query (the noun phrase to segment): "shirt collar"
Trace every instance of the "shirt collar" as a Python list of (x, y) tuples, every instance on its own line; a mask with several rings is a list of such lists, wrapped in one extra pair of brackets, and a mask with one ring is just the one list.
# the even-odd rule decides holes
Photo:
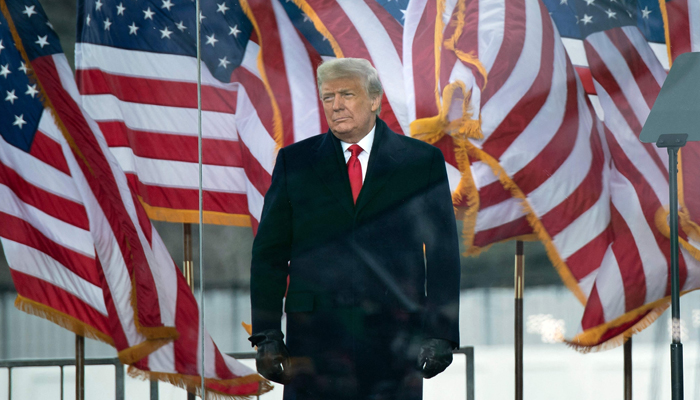
[[(374, 135), (375, 137), (376, 121), (370, 132), (357, 143), (363, 150), (369, 154), (373, 145)], [(353, 144), (347, 143), (341, 140), (341, 144), (343, 152), (347, 151), (348, 148)]]

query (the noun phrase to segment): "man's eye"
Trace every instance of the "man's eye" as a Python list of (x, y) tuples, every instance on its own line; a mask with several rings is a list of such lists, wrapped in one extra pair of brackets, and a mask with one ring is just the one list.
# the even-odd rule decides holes
[(331, 96), (326, 96), (322, 98), (323, 103), (324, 102), (327, 102), (332, 101), (333, 97)]
[(352, 93), (345, 93), (343, 96), (347, 98), (347, 97), (351, 97), (355, 95)]

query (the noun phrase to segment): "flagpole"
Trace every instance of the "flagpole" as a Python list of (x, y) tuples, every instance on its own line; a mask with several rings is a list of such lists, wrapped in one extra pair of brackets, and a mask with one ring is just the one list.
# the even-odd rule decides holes
[(196, 48), (197, 52), (197, 91), (198, 113), (198, 160), (199, 182), (198, 200), (199, 210), (199, 293), (199, 332), (200, 348), (201, 398), (206, 399), (205, 374), (205, 346), (204, 323), (205, 316), (204, 303), (203, 250), (203, 184), (202, 186), (203, 174), (202, 127), (202, 86), (201, 77), (202, 73), (201, 68), (201, 13), (200, 0), (195, 0), (196, 8), (196, 36), (197, 44)]
[[(183, 223), (183, 273), (187, 283), (194, 294), (194, 273), (193, 268), (192, 245), (192, 228), (190, 223)], [(196, 396), (192, 393), (188, 392), (188, 400), (194, 400)]]
[(523, 400), (523, 302), (524, 280), (524, 246), (523, 241), (517, 239), (516, 243), (515, 266), (515, 277), (514, 281), (515, 291), (515, 400)]
[(632, 400), (632, 336), (624, 343), (624, 400)]
[(84, 363), (85, 359), (84, 354), (84, 337), (76, 334), (75, 339), (75, 346), (76, 368), (76, 400), (84, 400), (84, 382), (85, 372)]

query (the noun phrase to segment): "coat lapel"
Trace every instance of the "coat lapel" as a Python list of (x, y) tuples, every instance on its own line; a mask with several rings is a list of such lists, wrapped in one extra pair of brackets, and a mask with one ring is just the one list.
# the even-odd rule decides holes
[(358, 214), (365, 205), (382, 189), (404, 160), (405, 152), (404, 146), (395, 133), (391, 132), (385, 123), (377, 118), (374, 142), (372, 148), (366, 176), (354, 210)]
[(349, 180), (345, 166), (344, 159), (339, 141), (335, 139), (332, 133), (329, 131), (316, 147), (311, 163), (315, 171), (326, 186), (337, 199), (345, 210), (352, 216), (355, 212)]

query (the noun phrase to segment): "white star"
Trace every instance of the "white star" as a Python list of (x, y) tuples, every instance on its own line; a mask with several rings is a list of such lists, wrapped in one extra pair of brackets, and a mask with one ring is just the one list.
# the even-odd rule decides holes
[(650, 14), (651, 14), (651, 10), (648, 9), (648, 6), (644, 6), (646, 7), (642, 10), (642, 16), (644, 19), (648, 19)]
[(229, 35), (234, 35), (237, 39), (237, 35), (241, 32), (237, 27), (237, 25), (233, 26), (235, 27), (230, 27), (230, 30)]
[(43, 50), (44, 45), (49, 45), (49, 44), (47, 40), (47, 35), (40, 37), (37, 35), (38, 40), (34, 43), (38, 44)]
[(593, 5), (595, 0), (583, 0), (585, 1), (587, 6)]
[(151, 11), (149, 6), (147, 10), (143, 10), (144, 15), (144, 19), (149, 19), (153, 20), (153, 14), (154, 16), (155, 12)]
[(593, 17), (586, 14), (584, 14), (584, 16), (581, 21), (586, 25), (589, 23), (593, 23), (592, 22)]
[(120, 15), (124, 15), (124, 11), (127, 9), (123, 6), (123, 3), (119, 3), (121, 4), (117, 5), (117, 14)]
[(90, 26), (90, 22), (91, 20), (90, 15), (87, 15), (86, 20), (86, 25), (89, 26)]
[(178, 23), (176, 23), (176, 27), (183, 32), (184, 32), (185, 28), (186, 30), (187, 28), (184, 24), (182, 20)]
[(560, 5), (566, 5), (564, 4), (568, 5), (568, 0), (560, 0)]
[(400, 10), (402, 14), (402, 20), (405, 20), (405, 15), (407, 10), (403, 9), (400, 9)]
[(614, 12), (609, 8), (606, 12), (607, 15), (609, 19), (611, 18), (616, 19), (616, 12)]
[(22, 125), (27, 123), (23, 118), (23, 114), (19, 115), (21, 116), (16, 116), (15, 114), (15, 120), (12, 125), (19, 126), (20, 130), (24, 126)]
[(166, 38), (170, 39), (170, 35), (174, 32), (168, 30), (168, 28), (166, 27), (162, 30), (160, 30), (161, 34), (162, 34), (161, 38)]
[(100, 0), (97, 0), (95, 4), (95, 9), (96, 11), (100, 10), (103, 4)]
[(30, 18), (33, 14), (37, 14), (36, 10), (35, 12), (35, 7), (33, 4), (31, 7), (27, 6), (25, 6), (25, 11), (21, 12), (24, 14), (25, 14)]
[(15, 91), (14, 89), (11, 91), (6, 91), (7, 95), (5, 99), (5, 101), (8, 101), (12, 104), (14, 104), (14, 99), (15, 101), (18, 97), (15, 95)]
[(172, 6), (174, 6), (174, 4), (169, 0), (162, 0), (162, 7), (160, 8), (165, 8), (169, 11)]
[(109, 19), (108, 17), (104, 22), (104, 30), (110, 30), (110, 27), (112, 23)]
[(210, 44), (214, 47), (216, 42), (219, 40), (215, 39), (215, 34), (210, 35), (212, 36), (206, 36), (207, 38), (206, 44)]
[(7, 78), (7, 75), (11, 73), (11, 72), (9, 69), (9, 64), (4, 64), (6, 65), (0, 66), (0, 75), (1, 75), (5, 78)]
[(308, 22), (310, 19), (306, 13), (302, 13), (303, 18), (303, 22)]
[(231, 62), (227, 60), (227, 57), (223, 57), (225, 58), (219, 59), (219, 66), (225, 67), (223, 68), (226, 69), (227, 67)]
[(199, 18), (200, 22), (204, 19), (206, 18), (206, 15), (205, 17), (201, 11), (200, 10), (200, 14)]
[(52, 29), (54, 29), (54, 28), (51, 22), (47, 21), (46, 24), (46, 25)]
[(28, 74), (27, 73), (29, 69), (23, 61), (21, 61), (21, 67), (18, 69), (26, 74)]
[(134, 24), (136, 23), (134, 22), (132, 22), (132, 24), (128, 26), (129, 30), (129, 34), (137, 35), (137, 30), (140, 28)]
[(2, 45), (2, 39), (0, 39), (0, 54), (5, 47)]
[(231, 8), (229, 8), (227, 7), (225, 2), (223, 2), (220, 4), (217, 3), (218, 9), (217, 7), (217, 12), (220, 12), (225, 15), (225, 12)]
[(28, 95), (30, 95), (33, 99), (38, 92), (39, 92), (36, 88), (36, 84), (35, 84), (31, 86), (27, 85), (28, 90), (24, 93)]

